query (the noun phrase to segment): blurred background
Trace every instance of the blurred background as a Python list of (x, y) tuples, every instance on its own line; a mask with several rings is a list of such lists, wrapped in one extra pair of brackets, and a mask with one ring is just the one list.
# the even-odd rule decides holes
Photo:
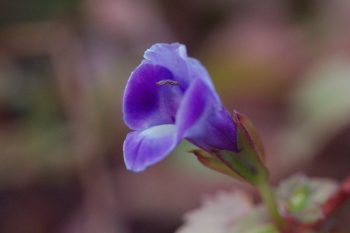
[[(267, 151), (267, 161), (275, 183), (293, 173), (301, 172), (314, 176), (333, 178), (340, 181), (350, 172), (350, 2), (346, 0), (215, 0), (10, 0), (0, 0), (0, 233), (171, 233), (181, 225), (184, 213), (198, 206), (203, 195), (211, 194), (220, 189), (252, 189), (221, 175), (210, 171), (203, 167), (187, 152), (190, 146), (184, 142), (171, 156), (139, 175), (126, 171), (122, 156), (122, 144), (128, 130), (122, 121), (121, 102), (124, 87), (129, 74), (140, 63), (144, 49), (157, 42), (180, 42), (186, 44), (190, 55), (199, 59), (207, 68), (227, 108), (245, 113), (252, 119), (260, 132)], [(339, 211), (335, 221), (344, 229), (349, 229), (350, 205)]]

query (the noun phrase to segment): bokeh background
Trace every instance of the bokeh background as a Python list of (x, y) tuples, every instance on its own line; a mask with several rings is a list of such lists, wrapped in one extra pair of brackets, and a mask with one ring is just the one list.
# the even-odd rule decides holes
[[(122, 144), (128, 130), (122, 122), (121, 99), (126, 81), (131, 71), (139, 64), (144, 50), (155, 42), (180, 42), (186, 44), (190, 55), (201, 60), (211, 75), (219, 93), (228, 109), (237, 109), (250, 117), (260, 132), (268, 154), (267, 161), (275, 183), (293, 173), (302, 172), (312, 176), (329, 177), (341, 181), (350, 171), (350, 1), (346, 0), (173, 0), (0, 0), (0, 233), (171, 233), (181, 225), (183, 213), (199, 206), (202, 196), (223, 189), (252, 189), (203, 167), (187, 151), (191, 146), (184, 142), (171, 156), (139, 175), (126, 171), (122, 156)], [(347, 204), (333, 221), (349, 230), (350, 208)]]

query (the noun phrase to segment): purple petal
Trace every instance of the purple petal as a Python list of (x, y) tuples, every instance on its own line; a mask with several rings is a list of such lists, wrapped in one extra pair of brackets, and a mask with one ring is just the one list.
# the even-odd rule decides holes
[(183, 84), (185, 88), (190, 84), (190, 82), (196, 79), (200, 79), (206, 83), (210, 88), (214, 90), (214, 87), (212, 83), (209, 75), (207, 71), (201, 63), (196, 59), (188, 57), (186, 49), (184, 45), (177, 43), (168, 44), (164, 43), (159, 43), (152, 46), (152, 47), (145, 51), (144, 58), (149, 62), (163, 66), (172, 71), (176, 79)]
[(177, 145), (176, 134), (176, 129), (175, 125), (167, 124), (152, 127), (142, 131), (137, 131), (129, 133), (126, 138), (124, 142), (123, 148), (124, 152), (124, 159), (127, 169), (137, 172), (142, 171), (149, 166), (154, 164), (166, 157), (175, 147)]
[(178, 129), (178, 137), (181, 138), (185, 137), (194, 144), (206, 150), (221, 149), (235, 151), (237, 150), (236, 139), (236, 129), (233, 121), (229, 113), (223, 107), (220, 101), (217, 100), (215, 92), (203, 82), (200, 80), (196, 80), (189, 88), (185, 94), (182, 101), (177, 114), (176, 121)]
[(166, 124), (172, 124), (174, 121), (177, 109), (182, 97), (182, 92), (178, 85), (162, 85), (156, 84), (162, 80), (174, 80), (173, 74), (167, 69), (161, 66), (152, 64), (147, 64), (143, 63), (134, 70), (130, 77), (125, 90), (123, 101), (123, 105), (124, 121), (131, 129), (138, 130), (147, 128), (155, 125)]
[(203, 65), (196, 59), (192, 58), (188, 58), (187, 61), (188, 69), (192, 71), (190, 73), (191, 77), (189, 78), (194, 79), (200, 79), (212, 90), (213, 96), (217, 99), (215, 100), (220, 101), (220, 99), (216, 92), (215, 88), (207, 71)]
[(195, 80), (192, 84), (187, 90), (183, 98), (176, 116), (176, 124), (178, 128), (178, 134), (180, 138), (187, 136), (189, 130), (200, 120), (203, 115), (205, 115), (205, 111), (208, 111), (207, 107), (207, 103), (211, 101), (210, 95), (203, 95), (202, 92), (208, 92), (208, 89), (204, 83), (199, 80)]

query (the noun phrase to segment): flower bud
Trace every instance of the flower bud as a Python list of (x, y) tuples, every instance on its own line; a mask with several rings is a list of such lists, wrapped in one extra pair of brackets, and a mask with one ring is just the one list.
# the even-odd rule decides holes
[(235, 111), (233, 114), (233, 120), (237, 129), (237, 146), (238, 150), (237, 152), (226, 150), (205, 151), (200, 149), (192, 151), (203, 165), (211, 169), (239, 179), (244, 180), (253, 185), (257, 185), (261, 180), (266, 178), (267, 174), (267, 171), (264, 165), (264, 150), (258, 134), (251, 121), (245, 116)]

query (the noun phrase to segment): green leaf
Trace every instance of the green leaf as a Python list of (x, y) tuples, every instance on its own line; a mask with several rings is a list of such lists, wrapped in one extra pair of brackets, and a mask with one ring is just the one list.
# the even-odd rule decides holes
[(301, 185), (301, 186), (296, 188), (293, 193), (292, 192), (289, 201), (288, 199), (288, 204), (290, 211), (295, 212), (299, 212), (306, 208), (310, 201), (311, 190), (310, 189), (307, 185)]
[(300, 174), (295, 175), (281, 183), (276, 192), (276, 194), (279, 204), (280, 208), (285, 215), (291, 216), (302, 222), (307, 223), (314, 223), (323, 218), (322, 205), (328, 200), (331, 195), (337, 191), (338, 185), (337, 183), (329, 179), (313, 178), (312, 179)]
[(264, 169), (263, 171), (260, 163), (257, 159), (256, 161), (255, 155), (252, 151), (247, 149), (248, 150), (243, 150), (238, 153), (236, 153), (229, 151), (220, 151), (216, 152), (216, 156), (222, 161), (233, 171), (245, 180), (250, 183), (254, 185), (261, 179), (258, 178), (262, 175), (266, 175)]
[(239, 131), (238, 134), (238, 144), (239, 148), (245, 149), (249, 148), (253, 150), (259, 157), (262, 161), (264, 160), (265, 156), (264, 148), (259, 135), (256, 129), (253, 124), (248, 117), (236, 111), (234, 111), (233, 115), (233, 119)]
[(192, 153), (197, 157), (198, 161), (202, 163), (205, 166), (211, 169), (238, 179), (244, 179), (236, 173), (229, 167), (224, 163), (218, 159), (218, 158), (207, 152), (203, 150), (198, 149), (196, 150), (192, 150), (191, 153)]

